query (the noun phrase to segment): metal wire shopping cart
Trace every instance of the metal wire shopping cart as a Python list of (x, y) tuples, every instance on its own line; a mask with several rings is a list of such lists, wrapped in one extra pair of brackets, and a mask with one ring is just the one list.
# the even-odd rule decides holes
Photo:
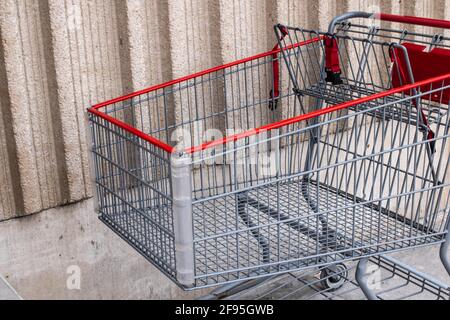
[[(323, 276), (327, 268), (310, 269), (259, 279), (251, 280), (240, 283), (223, 286), (202, 297), (201, 300), (362, 300), (366, 298), (373, 300), (450, 300), (450, 286), (440, 280), (418, 271), (409, 265), (397, 259), (386, 256), (371, 257), (368, 263), (371, 271), (369, 280), (361, 276), (362, 261), (349, 263), (347, 272)], [(331, 288), (323, 282), (335, 276), (340, 276), (344, 281), (340, 288)], [(366, 285), (365, 291), (361, 290), (361, 283)]]
[[(363, 13), (352, 13), (333, 20), (327, 33), (278, 25), (275, 29), (279, 42), (272, 51), (201, 72), (97, 105), (88, 110), (92, 129), (94, 162), (100, 219), (182, 288), (189, 289), (264, 277), (312, 267), (327, 266), (327, 270), (341, 270), (342, 262), (398, 250), (439, 243), (449, 246), (449, 104), (450, 81), (448, 37), (350, 24), (350, 18), (371, 16)], [(444, 28), (450, 24), (438, 20), (382, 15), (379, 19)], [(441, 68), (421, 69), (412, 64), (424, 54)], [(423, 43), (434, 46), (431, 52), (423, 52)], [(448, 257), (442, 253), (442, 259), (450, 273)]]

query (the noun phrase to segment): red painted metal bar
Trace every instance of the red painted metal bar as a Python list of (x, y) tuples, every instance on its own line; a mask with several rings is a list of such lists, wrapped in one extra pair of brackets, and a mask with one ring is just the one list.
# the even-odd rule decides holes
[[(277, 99), (279, 96), (280, 73), (279, 66), (279, 59), (278, 54), (280, 51), (278, 42), (274, 47), (271, 52), (273, 52), (272, 56), (273, 62), (272, 61), (273, 83), (273, 92), (270, 93), (271, 99)], [(280, 41), (283, 40), (288, 33), (288, 30), (284, 27), (283, 26), (280, 30), (281, 34), (282, 33), (280, 37)]]
[(107, 121), (140, 138), (167, 152), (172, 153), (174, 150), (174, 148), (159, 140), (123, 122), (104, 113), (94, 108), (91, 108), (87, 111)]
[[(429, 84), (450, 79), (450, 73), (441, 76), (432, 78), (379, 93), (366, 97), (340, 104), (301, 115), (270, 124), (238, 134), (233, 135), (197, 146), (185, 149), (185, 152), (192, 153), (205, 150), (219, 145), (224, 144), (255, 135), (259, 133), (280, 128), (298, 122), (305, 121), (318, 116), (337, 111), (377, 99), (385, 97), (389, 95), (403, 92)], [(174, 152), (174, 148), (159, 140), (138, 130), (123, 122), (93, 108), (89, 108), (88, 111), (106, 120), (156, 146), (170, 153)]]
[(280, 128), (292, 124), (307, 120), (329, 113), (348, 108), (359, 104), (364, 103), (381, 98), (394, 94), (399, 93), (423, 86), (435, 82), (443, 81), (449, 79), (450, 79), (450, 73), (447, 74), (407, 85), (358, 99), (311, 112), (270, 124), (254, 129), (238, 134), (233, 135), (197, 146), (189, 148), (185, 150), (188, 153), (192, 153), (205, 150), (213, 147), (242, 139), (263, 132)]
[(443, 20), (426, 18), (410, 16), (405, 16), (390, 14), (380, 13), (375, 14), (375, 18), (381, 20), (386, 21), (403, 23), (417, 25), (440, 28), (450, 29), (450, 21), (446, 20)]
[[(110, 122), (128, 132), (137, 136), (163, 150), (170, 153), (174, 152), (174, 148), (167, 144), (127, 124), (120, 120), (110, 116), (98, 109), (133, 98), (137, 96), (168, 87), (178, 83), (231, 67), (251, 61), (269, 56), (278, 55), (282, 50), (277, 46), (271, 51), (262, 53), (226, 64), (209, 69), (184, 77), (161, 84), (139, 91), (97, 104), (88, 109), (87, 111), (105, 120)], [(288, 46), (285, 50), (287, 50), (317, 42), (322, 40), (322, 37), (317, 37), (312, 39)]]
[[(99, 109), (103, 107), (130, 99), (137, 96), (161, 89), (195, 78), (200, 77), (207, 74), (225, 69), (241, 64), (251, 61), (269, 56), (280, 53), (282, 49), (278, 48), (275, 50), (258, 54), (250, 57), (239, 60), (226, 64), (205, 70), (199, 72), (194, 74), (177, 79), (161, 84), (153, 86), (143, 90), (139, 91), (126, 95), (94, 105), (91, 109)], [(323, 37), (322, 36), (307, 40), (287, 47), (283, 50), (287, 50), (306, 45), (320, 41)]]
[[(276, 129), (287, 125), (306, 120), (331, 112), (347, 108), (359, 104), (387, 96), (393, 94), (402, 92), (438, 81), (445, 80), (450, 78), (450, 73), (442, 76), (436, 77), (369, 96), (302, 115), (263, 126), (258, 128), (193, 147), (186, 149), (186, 152), (192, 153), (204, 150), (212, 147), (255, 135), (261, 132)], [(174, 148), (167, 144), (133, 127), (98, 110), (103, 107), (130, 99), (140, 95), (168, 87), (178, 83), (182, 82), (211, 73), (264, 57), (277, 55), (281, 50), (279, 47), (274, 50), (259, 54), (243, 59), (209, 69), (184, 77), (177, 79), (142, 90), (95, 105), (87, 111), (98, 116), (139, 137), (161, 149), (172, 154)], [(450, 21), (385, 14), (380, 14), (376, 17), (382, 20), (407, 23), (444, 28), (450, 28)], [(321, 36), (286, 47), (284, 50), (287, 50), (317, 42), (322, 40), (324, 36)]]

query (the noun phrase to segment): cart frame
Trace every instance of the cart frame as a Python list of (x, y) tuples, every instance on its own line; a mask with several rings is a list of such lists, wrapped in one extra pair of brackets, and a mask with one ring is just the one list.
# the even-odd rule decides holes
[[(438, 230), (403, 219), (404, 224), (424, 231), (423, 241), (406, 237), (395, 240), (405, 242), (400, 246), (384, 244), (386, 249), (369, 250), (370, 246), (364, 249), (364, 244), (356, 244), (362, 252), (358, 255), (349, 249), (332, 244), (326, 256), (309, 256), (306, 265), (301, 265), (287, 257), (274, 262), (268, 259), (267, 242), (260, 232), (262, 228), (279, 227), (283, 224), (325, 246), (337, 236), (328, 230), (324, 239), (316, 235), (293, 218), (283, 216), (280, 212), (249, 196), (249, 191), (296, 178), (313, 171), (311, 162), (307, 161), (304, 170), (290, 176), (273, 179), (256, 181), (256, 185), (242, 186), (235, 182), (236, 188), (225, 192), (235, 197), (236, 214), (244, 223), (248, 237), (252, 236), (263, 250), (256, 265), (209, 271), (206, 263), (204, 274), (199, 276), (196, 269), (196, 251), (201, 242), (217, 242), (218, 235), (204, 233), (200, 240), (196, 239), (194, 210), (205, 203), (205, 199), (194, 199), (193, 194), (204, 191), (195, 187), (193, 170), (203, 170), (202, 162), (209, 159), (216, 159), (239, 150), (267, 144), (272, 144), (296, 135), (310, 136), (309, 150), (314, 149), (319, 137), (312, 132), (319, 132), (324, 125), (330, 125), (338, 122), (333, 116), (344, 110), (350, 110), (355, 113), (338, 118), (345, 121), (358, 115), (374, 113), (399, 102), (410, 103), (435, 93), (450, 89), (450, 73), (376, 93), (367, 96), (322, 108), (317, 104), (314, 111), (301, 114), (211, 141), (179, 149), (160, 138), (164, 130), (158, 129), (148, 133), (115, 115), (125, 109), (134, 110), (153, 93), (152, 98), (164, 97), (166, 103), (166, 93), (193, 87), (223, 72), (233, 69), (236, 73), (262, 59), (272, 72), (269, 97), (264, 101), (269, 104), (269, 109), (276, 109), (279, 101), (287, 101), (293, 97), (301, 99), (300, 88), (295, 82), (296, 76), (291, 72), (290, 77), (294, 87), (280, 88), (279, 60), (283, 57), (290, 72), (287, 53), (316, 45), (320, 47), (326, 35), (322, 35), (303, 41), (287, 45), (282, 41), (287, 34), (278, 26), (279, 45), (271, 51), (207, 70), (96, 105), (88, 110), (92, 127), (94, 162), (97, 174), (97, 191), (100, 196), (100, 218), (156, 266), (184, 289), (190, 289), (213, 286), (219, 283), (234, 282), (316, 266), (373, 256), (381, 253), (436, 243), (442, 243), (442, 260), (450, 274), (450, 264), (445, 252), (448, 247), (449, 230), (448, 207), (444, 204), (443, 218)], [(450, 22), (443, 23), (430, 19), (378, 15), (382, 20), (412, 23), (437, 27), (449, 27)], [(444, 145), (448, 138), (448, 132), (438, 136), (427, 136), (424, 142), (416, 141), (409, 144), (410, 149), (440, 143)], [(262, 225), (255, 224), (249, 214), (249, 210), (256, 210), (276, 220)], [(351, 18), (372, 16), (364, 13), (352, 13), (335, 19), (330, 26), (331, 31), (338, 23)], [(110, 212), (119, 215), (124, 223), (137, 223), (127, 230), (111, 217)], [(125, 153), (138, 150), (138, 159), (125, 159), (118, 153)], [(427, 192), (449, 187), (448, 183), (442, 181), (440, 185), (426, 187)], [(156, 212), (145, 214), (141, 206), (148, 206), (147, 202), (153, 203)], [(417, 129), (424, 126), (424, 117), (417, 111)], [(126, 167), (132, 163), (140, 163), (151, 162), (143, 168)], [(221, 236), (225, 238), (243, 231), (239, 229), (234, 231), (226, 231)], [(207, 200), (213, 203), (221, 198), (221, 194), (212, 194)], [(422, 87), (442, 83), (440, 87), (421, 92)], [(373, 205), (362, 199), (357, 199), (355, 206)], [(143, 232), (150, 237), (138, 242), (135, 237)], [(378, 207), (371, 208), (387, 216), (393, 214)], [(319, 218), (323, 230), (327, 230), (327, 221), (323, 219)], [(136, 217), (130, 218), (126, 212), (131, 208)], [(146, 199), (145, 192), (150, 192), (154, 198)], [(149, 179), (145, 170), (153, 170)], [(182, 121), (182, 125), (191, 125), (190, 121)], [(319, 123), (320, 117), (325, 117), (325, 123)], [(266, 133), (270, 133), (268, 138), (259, 138)], [(430, 158), (431, 148), (425, 147)], [(390, 151), (402, 150), (401, 146)], [(244, 142), (244, 146), (239, 146), (238, 142)], [(155, 181), (154, 176), (163, 177)], [(133, 192), (131, 199), (127, 192)], [(250, 143), (252, 137), (257, 140)], [(200, 159), (194, 157), (200, 153)], [(152, 228), (157, 229), (157, 235)]]

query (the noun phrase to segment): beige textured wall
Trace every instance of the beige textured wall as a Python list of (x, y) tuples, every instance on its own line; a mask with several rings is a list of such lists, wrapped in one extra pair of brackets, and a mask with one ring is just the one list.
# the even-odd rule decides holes
[(380, 1), (349, 0), (327, 1), (301, 0), (1, 0), (0, 8), (0, 221), (85, 199), (91, 196), (91, 189), (88, 164), (88, 143), (86, 136), (85, 109), (94, 103), (170, 79), (270, 49), (275, 42), (272, 29), (273, 23), (280, 22), (324, 29), (333, 15), (351, 10), (366, 10), (376, 5), (386, 12), (450, 19), (450, 0)]

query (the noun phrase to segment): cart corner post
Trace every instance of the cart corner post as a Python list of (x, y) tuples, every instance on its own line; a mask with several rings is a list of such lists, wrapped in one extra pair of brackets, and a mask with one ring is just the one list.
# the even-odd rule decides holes
[(175, 245), (176, 265), (177, 281), (182, 285), (189, 288), (194, 286), (194, 260), (193, 237), (192, 197), (192, 176), (191, 165), (192, 161), (190, 155), (181, 153), (173, 153), (171, 157), (171, 180), (172, 188), (173, 210)]

